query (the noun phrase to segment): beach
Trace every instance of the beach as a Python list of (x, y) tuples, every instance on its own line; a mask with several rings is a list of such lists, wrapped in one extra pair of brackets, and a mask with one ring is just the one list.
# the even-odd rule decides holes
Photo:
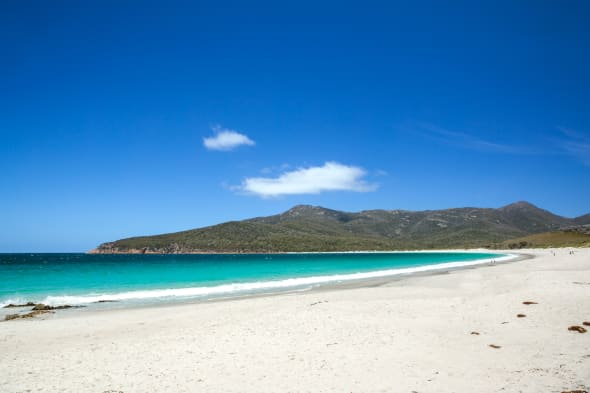
[(0, 392), (421, 392), (558, 392), (590, 389), (590, 332), (582, 334), (567, 328), (590, 320), (590, 249), (568, 249), (518, 250), (534, 258), (432, 274), (367, 282), (350, 287), (333, 286), (313, 291), (154, 307), (102, 310), (64, 310), (30, 319), (0, 322)]

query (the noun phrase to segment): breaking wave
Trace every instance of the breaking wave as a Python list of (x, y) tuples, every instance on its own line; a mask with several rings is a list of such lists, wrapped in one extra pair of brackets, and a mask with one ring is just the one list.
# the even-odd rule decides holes
[(416, 267), (392, 269), (346, 274), (341, 274), (293, 278), (278, 280), (237, 283), (223, 284), (215, 286), (207, 286), (128, 291), (115, 293), (92, 294), (73, 296), (48, 296), (40, 302), (53, 306), (64, 305), (81, 305), (93, 303), (113, 301), (132, 301), (185, 298), (206, 298), (243, 295), (265, 292), (291, 290), (317, 286), (323, 284), (395, 276), (423, 272), (449, 269), (505, 261), (515, 258), (515, 255), (506, 255), (501, 257), (459, 262), (450, 262)]

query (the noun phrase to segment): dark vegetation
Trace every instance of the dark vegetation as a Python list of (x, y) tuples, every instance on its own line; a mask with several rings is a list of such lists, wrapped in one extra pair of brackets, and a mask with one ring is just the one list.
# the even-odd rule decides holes
[(562, 230), (535, 234), (502, 242), (497, 248), (519, 249), (526, 248), (537, 248), (560, 247), (586, 247), (590, 246), (590, 235), (568, 229)]
[[(439, 249), (484, 247), (495, 248), (511, 248), (560, 246), (551, 244), (552, 240), (577, 246), (590, 245), (590, 235), (581, 230), (590, 224), (590, 214), (573, 219), (558, 216), (526, 202), (518, 202), (498, 209), (484, 208), (461, 208), (429, 211), (373, 210), (351, 213), (312, 206), (299, 205), (281, 214), (222, 224), (198, 229), (160, 235), (135, 237), (102, 244), (93, 252), (108, 253), (180, 253), (209, 252), (252, 253), (326, 251), (385, 250)], [(554, 235), (537, 235), (547, 232)]]

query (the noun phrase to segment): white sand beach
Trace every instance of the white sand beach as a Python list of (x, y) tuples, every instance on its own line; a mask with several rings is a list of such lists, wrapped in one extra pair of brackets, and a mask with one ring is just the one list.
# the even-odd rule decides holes
[[(142, 308), (97, 311), (65, 310), (35, 318), (0, 322), (0, 392), (406, 392), (433, 393), (456, 392), (557, 392), (590, 389), (590, 331), (584, 334), (568, 330), (569, 326), (590, 322), (590, 249), (557, 249), (553, 250), (519, 250), (535, 258), (426, 276), (418, 276), (355, 288), (342, 288), (233, 300)], [(525, 306), (525, 300), (538, 303)]]

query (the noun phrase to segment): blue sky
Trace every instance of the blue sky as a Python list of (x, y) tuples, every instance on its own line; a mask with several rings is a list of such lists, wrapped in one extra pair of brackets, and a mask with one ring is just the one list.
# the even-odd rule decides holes
[(420, 210), (466, 206), (497, 207), (522, 199), (569, 218), (590, 212), (590, 29), (590, 5), (587, 1), (427, 2), (175, 2), (117, 1), (77, 2), (7, 1), (0, 6), (0, 252), (85, 251), (102, 242), (130, 236), (174, 231), (281, 212), (297, 204), (311, 204), (350, 211), (379, 208)]

